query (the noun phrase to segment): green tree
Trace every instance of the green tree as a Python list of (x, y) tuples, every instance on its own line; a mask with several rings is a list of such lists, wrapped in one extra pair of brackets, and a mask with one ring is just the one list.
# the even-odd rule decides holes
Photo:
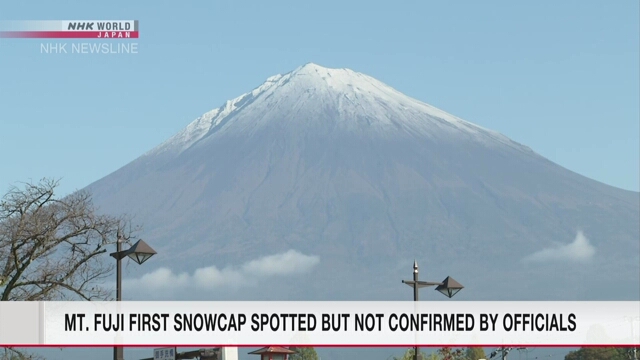
[(319, 358), (314, 348), (312, 347), (290, 347), (290, 351), (291, 350), (298, 352), (289, 356), (289, 360), (319, 360)]
[(449, 347), (445, 347), (438, 350), (437, 353), (439, 356), (441, 360), (466, 360), (465, 352), (461, 349), (454, 349)]
[(465, 356), (467, 360), (473, 360), (486, 359), (486, 355), (484, 349), (481, 347), (468, 347), (466, 351)]
[(636, 348), (622, 348), (621, 347), (620, 352), (624, 357), (625, 355), (625, 359), (630, 360), (635, 360), (639, 358), (636, 356), (640, 356), (640, 354), (638, 354), (638, 349)]
[(582, 348), (578, 350), (571, 352), (565, 356), (565, 360), (632, 360), (631, 353), (629, 349), (623, 348), (605, 347), (607, 348)]
[[(414, 348), (410, 348), (400, 357), (395, 357), (392, 359), (397, 360), (413, 360), (414, 358), (414, 352), (415, 354)], [(421, 357), (425, 360), (439, 360), (438, 356), (435, 354), (426, 355), (423, 351), (419, 351), (419, 354), (423, 356)]]

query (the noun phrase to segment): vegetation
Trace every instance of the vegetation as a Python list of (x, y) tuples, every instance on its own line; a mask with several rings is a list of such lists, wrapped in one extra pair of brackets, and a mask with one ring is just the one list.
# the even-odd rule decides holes
[[(419, 353), (424, 360), (472, 360), (485, 359), (484, 354), (484, 350), (481, 348), (467, 348), (466, 352), (462, 349), (456, 349), (445, 347), (447, 348), (442, 348), (432, 353), (427, 355), (421, 349)], [(413, 360), (414, 352), (414, 348), (409, 348), (402, 357), (394, 357), (393, 360)], [(475, 356), (479, 354), (483, 356), (476, 358)]]
[(625, 348), (603, 347), (601, 348), (583, 348), (571, 352), (565, 356), (565, 360), (634, 360), (634, 348)]
[(474, 360), (485, 359), (487, 358), (484, 349), (481, 347), (468, 347), (466, 351), (465, 356), (466, 360)]
[(442, 348), (437, 351), (438, 358), (441, 360), (466, 360), (466, 356), (464, 351), (462, 350), (464, 349), (455, 349), (447, 347), (443, 348)]
[(26, 183), (23, 188), (14, 187), (0, 200), (0, 301), (76, 300), (107, 300), (111, 293), (99, 286), (99, 282), (113, 270), (113, 262), (104, 256), (109, 245), (115, 243), (118, 232), (123, 235), (126, 223), (123, 219), (97, 214), (92, 205), (90, 195), (85, 192), (78, 192), (61, 199), (56, 198), (55, 193), (58, 181), (44, 180), (37, 184)]
[(312, 347), (290, 347), (290, 351), (291, 350), (298, 352), (289, 356), (289, 360), (319, 360), (319, 358), (314, 348)]
[(42, 356), (30, 354), (21, 351), (13, 348), (3, 348), (0, 352), (0, 360), (45, 360)]
[[(87, 192), (77, 192), (63, 198), (56, 198), (55, 193), (58, 181), (44, 179), (35, 184), (27, 183), (21, 188), (13, 187), (0, 199), (0, 301), (92, 300), (108, 300), (111, 292), (100, 286), (100, 281), (111, 273), (114, 264), (105, 255), (108, 246), (115, 243), (118, 234), (128, 241), (133, 231), (124, 219), (98, 214), (92, 205), (91, 198)], [(0, 352), (0, 360), (34, 360), (43, 358), (14, 348), (2, 348)]]
[[(414, 348), (409, 348), (404, 354), (402, 357), (393, 357), (393, 360), (413, 360), (414, 352), (415, 354)], [(436, 355), (434, 354), (428, 355), (423, 352), (424, 351), (419, 351), (419, 354), (423, 356), (421, 357), (425, 360), (437, 360), (439, 359), (432, 357)]]

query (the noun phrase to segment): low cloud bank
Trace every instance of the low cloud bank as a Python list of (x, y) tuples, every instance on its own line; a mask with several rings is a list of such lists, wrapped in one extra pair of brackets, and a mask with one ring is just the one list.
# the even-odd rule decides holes
[(582, 262), (592, 259), (595, 254), (596, 250), (585, 236), (582, 231), (578, 231), (576, 236), (573, 242), (568, 244), (544, 249), (534, 253), (524, 258), (524, 261), (529, 262), (559, 262), (563, 261)]
[(160, 268), (137, 279), (124, 280), (123, 285), (130, 288), (142, 288), (151, 290), (195, 288), (204, 289), (210, 289), (224, 287), (231, 287), (235, 288), (254, 284), (261, 279), (273, 277), (282, 277), (297, 274), (307, 273), (320, 263), (319, 257), (303, 254), (295, 250), (290, 250), (283, 253), (267, 256), (246, 262), (238, 268), (230, 267), (219, 269), (214, 266), (199, 268), (191, 274), (185, 272), (177, 274), (167, 268)]

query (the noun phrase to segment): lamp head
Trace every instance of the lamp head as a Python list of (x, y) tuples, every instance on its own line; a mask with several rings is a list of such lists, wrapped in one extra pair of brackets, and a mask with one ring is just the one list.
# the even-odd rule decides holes
[(142, 240), (137, 241), (132, 247), (125, 252), (125, 255), (128, 256), (136, 262), (136, 263), (141, 264), (148, 260), (151, 257), (156, 254), (156, 251), (147, 244)]
[(463, 287), (463, 286), (452, 278), (448, 276), (442, 283), (442, 284), (436, 287), (436, 290), (448, 297), (451, 298), (460, 291)]

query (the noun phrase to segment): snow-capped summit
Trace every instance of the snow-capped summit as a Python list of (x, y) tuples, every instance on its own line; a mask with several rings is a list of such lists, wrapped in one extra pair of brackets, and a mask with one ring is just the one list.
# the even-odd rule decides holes
[(313, 63), (308, 63), (284, 75), (274, 75), (253, 90), (228, 101), (220, 107), (205, 114), (191, 123), (181, 132), (154, 150), (150, 154), (168, 151), (180, 152), (207, 137), (216, 137), (226, 133), (250, 136), (266, 126), (276, 126), (285, 131), (299, 132), (311, 126), (317, 132), (349, 131), (365, 136), (383, 137), (414, 136), (433, 139), (458, 141), (463, 138), (482, 143), (488, 146), (506, 146), (526, 152), (530, 150), (498, 133), (470, 123), (425, 103), (407, 96), (370, 76), (348, 69), (329, 69)]

